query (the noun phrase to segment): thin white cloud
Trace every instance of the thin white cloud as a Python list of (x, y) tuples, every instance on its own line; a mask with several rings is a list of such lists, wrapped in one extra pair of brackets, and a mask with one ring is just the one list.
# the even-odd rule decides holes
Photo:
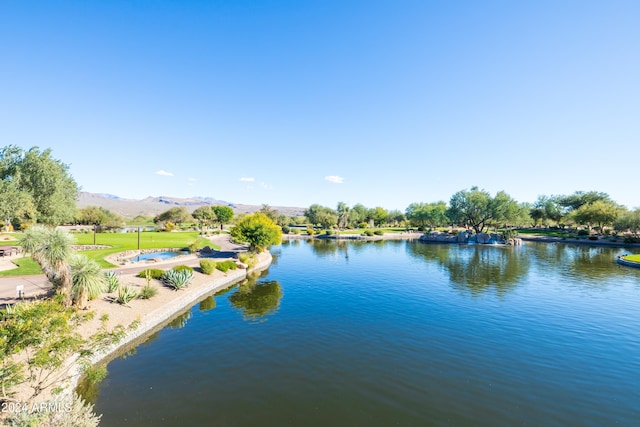
[(255, 180), (255, 178), (251, 177), (241, 177), (239, 180), (243, 182), (254, 182)]
[(159, 170), (155, 172), (157, 175), (166, 176), (174, 176), (174, 174), (170, 172), (163, 170)]
[(188, 179), (189, 182), (196, 182), (197, 180), (196, 178), (190, 177)]
[(344, 178), (339, 176), (325, 176), (324, 180), (337, 184), (341, 184), (344, 182)]
[(268, 190), (272, 190), (273, 188), (272, 186), (264, 182), (260, 182), (260, 187), (262, 187), (264, 189)]

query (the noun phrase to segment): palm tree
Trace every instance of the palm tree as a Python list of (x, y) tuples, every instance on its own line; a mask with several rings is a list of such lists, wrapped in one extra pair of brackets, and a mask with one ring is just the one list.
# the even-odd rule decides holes
[(32, 257), (40, 266), (47, 278), (53, 285), (57, 292), (63, 296), (65, 306), (71, 306), (71, 300), (70, 294), (72, 281), (71, 272), (68, 261), (69, 256), (73, 253), (72, 245), (73, 241), (73, 237), (65, 230), (48, 228), (41, 225), (36, 225), (27, 229), (24, 236), (20, 239), (20, 243), (23, 247), (24, 251), (30, 253)]
[(80, 309), (84, 309), (87, 305), (88, 300), (93, 299), (101, 295), (104, 290), (106, 284), (106, 280), (101, 268), (98, 263), (83, 255), (76, 254), (70, 257), (69, 261), (72, 277), (71, 296), (75, 305)]

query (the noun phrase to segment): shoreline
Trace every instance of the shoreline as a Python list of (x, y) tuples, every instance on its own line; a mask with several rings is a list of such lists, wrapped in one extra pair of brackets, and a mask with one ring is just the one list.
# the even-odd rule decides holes
[[(167, 322), (177, 315), (183, 312), (208, 295), (230, 287), (246, 279), (250, 274), (268, 269), (272, 261), (272, 255), (266, 251), (257, 255), (258, 261), (256, 265), (249, 269), (241, 269), (231, 270), (221, 277), (214, 278), (200, 273), (194, 273), (204, 277), (200, 277), (187, 287), (182, 294), (167, 303), (160, 304), (142, 315), (138, 312), (139, 324), (134, 330), (128, 330), (122, 339), (90, 357), (89, 362), (92, 366), (108, 363), (124, 350), (143, 342), (151, 335), (164, 327)], [(68, 385), (65, 385), (64, 390), (59, 396), (68, 396), (75, 391), (83, 375), (81, 368), (78, 363), (74, 361)], [(173, 294), (177, 291), (168, 290)], [(128, 325), (123, 325), (126, 329)]]

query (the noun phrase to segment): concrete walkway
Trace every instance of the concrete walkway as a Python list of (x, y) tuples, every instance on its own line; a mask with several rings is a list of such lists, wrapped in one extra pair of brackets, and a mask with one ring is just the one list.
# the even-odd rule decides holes
[[(231, 242), (228, 235), (218, 235), (210, 237), (212, 243), (220, 246), (220, 250), (215, 250), (209, 254), (204, 254), (200, 256), (194, 254), (185, 257), (181, 257), (177, 260), (171, 260), (148, 263), (141, 263), (138, 265), (130, 265), (108, 269), (114, 271), (122, 275), (134, 275), (147, 268), (151, 268), (156, 267), (165, 269), (169, 269), (177, 265), (187, 265), (193, 267), (197, 267), (201, 258), (212, 258), (219, 259), (232, 258), (239, 252), (246, 250), (245, 246), (235, 244)], [(17, 287), (22, 285), (24, 299), (33, 299), (40, 298), (53, 292), (51, 285), (43, 274), (38, 275), (5, 277), (0, 277), (0, 308), (4, 307), (8, 304), (12, 304), (18, 301)], [(8, 270), (16, 267), (11, 261), (23, 255), (15, 255), (10, 257), (0, 257), (0, 270)]]

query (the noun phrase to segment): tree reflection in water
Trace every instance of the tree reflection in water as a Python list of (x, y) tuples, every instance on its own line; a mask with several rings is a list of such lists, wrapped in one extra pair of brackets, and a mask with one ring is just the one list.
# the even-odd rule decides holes
[(240, 285), (235, 293), (229, 296), (229, 300), (233, 307), (240, 310), (245, 320), (258, 321), (263, 321), (264, 316), (277, 312), (283, 294), (280, 285), (277, 281), (266, 281), (258, 282), (254, 279), (250, 279)]
[(421, 258), (434, 261), (446, 269), (454, 288), (469, 292), (476, 297), (492, 288), (500, 297), (509, 292), (528, 272), (530, 265), (529, 259), (521, 248), (506, 246), (481, 246), (477, 245), (469, 246), (427, 244), (417, 242), (406, 246), (410, 253)]
[(199, 310), (202, 311), (208, 311), (216, 307), (216, 302), (212, 295), (202, 300), (199, 304)]

